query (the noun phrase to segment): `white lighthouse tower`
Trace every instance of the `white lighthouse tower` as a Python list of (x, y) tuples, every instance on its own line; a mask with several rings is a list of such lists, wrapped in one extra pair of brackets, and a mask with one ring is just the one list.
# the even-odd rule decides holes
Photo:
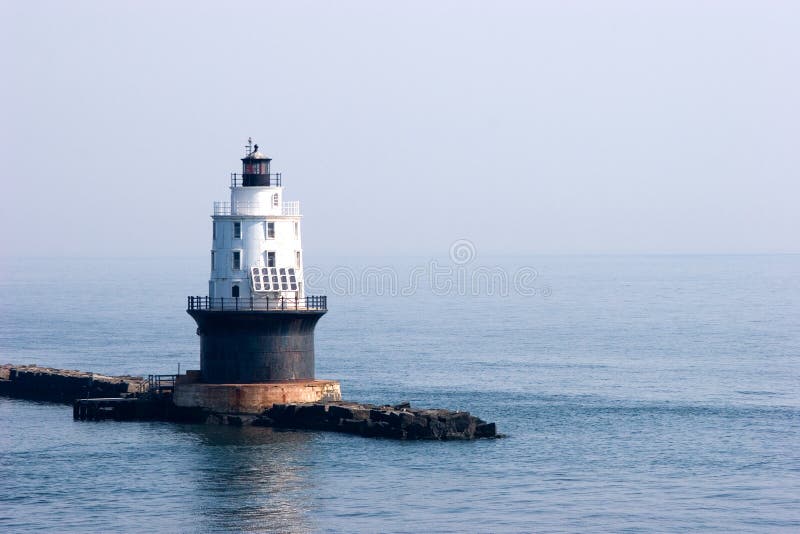
[(175, 383), (174, 401), (177, 406), (208, 409), (222, 413), (257, 413), (277, 402), (306, 402), (341, 399), (340, 387), (337, 381), (315, 379), (314, 329), (318, 321), (327, 311), (327, 297), (306, 295), (303, 278), (303, 252), (301, 244), (301, 219), (299, 202), (284, 202), (281, 173), (271, 173), (271, 160), (249, 139), (240, 174), (231, 174), (230, 202), (215, 202), (212, 220), (211, 271), (208, 296), (190, 296), (187, 300), (187, 311), (197, 323), (200, 340), (200, 370), (187, 373)]
[(209, 294), (210, 299), (241, 299), (240, 304), (250, 300), (263, 307), (270, 301), (276, 306), (289, 302), (291, 306), (304, 300), (302, 247), (301, 242), (301, 215), (298, 201), (285, 202), (281, 173), (271, 173), (271, 159), (259, 151), (259, 147), (249, 140), (242, 163), (242, 174), (231, 174), (230, 202), (215, 202), (214, 206)]

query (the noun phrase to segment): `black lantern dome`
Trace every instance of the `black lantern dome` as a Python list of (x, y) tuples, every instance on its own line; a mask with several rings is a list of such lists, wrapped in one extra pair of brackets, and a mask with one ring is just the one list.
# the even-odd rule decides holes
[(252, 146), (252, 151), (248, 150), (247, 155), (242, 160), (242, 185), (246, 187), (249, 186), (276, 186), (280, 185), (278, 175), (270, 175), (270, 166), (271, 158), (260, 152), (257, 144)]

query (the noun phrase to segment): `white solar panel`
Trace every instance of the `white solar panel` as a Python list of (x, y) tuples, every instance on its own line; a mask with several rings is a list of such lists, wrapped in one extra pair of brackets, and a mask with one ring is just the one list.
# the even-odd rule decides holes
[(297, 280), (297, 276), (294, 268), (258, 267), (251, 268), (252, 286), (255, 292), (297, 291), (298, 287)]

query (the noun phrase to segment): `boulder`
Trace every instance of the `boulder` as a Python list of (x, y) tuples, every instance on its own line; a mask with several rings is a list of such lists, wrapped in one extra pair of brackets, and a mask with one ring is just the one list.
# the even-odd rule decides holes
[(407, 412), (402, 412), (399, 414), (400, 424), (401, 428), (406, 428), (412, 424), (415, 418), (414, 414)]
[(367, 421), (364, 427), (363, 435), (374, 437), (384, 437), (397, 438), (401, 437), (399, 429), (395, 428), (389, 423), (385, 421)]
[(483, 422), (483, 423), (477, 425), (474, 434), (475, 438), (487, 438), (496, 437), (496, 423), (487, 423)]
[(487, 423), (469, 413), (442, 409), (411, 409), (408, 404), (378, 406), (367, 404), (359, 404), (339, 401), (334, 403), (278, 404), (267, 410), (253, 424), (257, 426), (276, 426), (288, 428), (326, 430), (330, 430), (359, 435), (400, 439), (458, 440), (497, 436), (495, 424)]
[(310, 422), (317, 423), (325, 421), (327, 414), (327, 406), (322, 404), (312, 404), (308, 405), (296, 405), (294, 415), (295, 420), (301, 423), (306, 422)]
[(257, 418), (252, 422), (252, 426), (263, 427), (271, 427), (275, 426), (275, 421), (267, 416), (263, 414)]
[(364, 420), (348, 419), (344, 419), (340, 421), (339, 427), (341, 431), (346, 433), (362, 435), (364, 434), (364, 430), (368, 422), (369, 421)]

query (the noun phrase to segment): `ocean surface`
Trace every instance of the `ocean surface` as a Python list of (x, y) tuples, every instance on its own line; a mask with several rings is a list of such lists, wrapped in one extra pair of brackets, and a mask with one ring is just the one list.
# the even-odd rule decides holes
[[(469, 442), (401, 442), (324, 433), (144, 422), (73, 422), (70, 407), (0, 398), (0, 532), (58, 531), (193, 532), (258, 531), (301, 532), (530, 532), (639, 531), (800, 532), (800, 255), (766, 256), (536, 256), (528, 258), (446, 258), (438, 262), (404, 259), (342, 260), (308, 268), (310, 284), (329, 295), (329, 311), (317, 328), (317, 377), (340, 379), (346, 399), (383, 403), (409, 400), (415, 405), (467, 410), (498, 425), (507, 438)], [(173, 373), (198, 366), (198, 341), (192, 319), (184, 312), (187, 294), (206, 294), (208, 258), (0, 260), (0, 361), (123, 374)]]

